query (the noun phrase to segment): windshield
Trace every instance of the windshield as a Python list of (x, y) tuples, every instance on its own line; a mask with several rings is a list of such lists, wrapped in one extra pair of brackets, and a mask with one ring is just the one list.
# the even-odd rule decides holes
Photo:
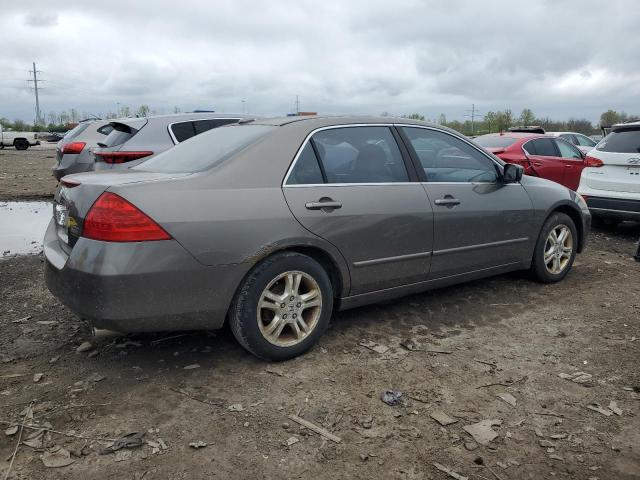
[(640, 128), (636, 129), (628, 129), (613, 131), (602, 140), (596, 147), (597, 150), (606, 152), (625, 153), (640, 153)]
[(483, 147), (488, 148), (505, 148), (515, 143), (517, 139), (515, 138), (497, 135), (484, 135), (482, 136), (476, 137), (473, 141), (477, 144)]
[(146, 161), (133, 169), (137, 170), (170, 173), (193, 173), (206, 170), (223, 161), (266, 135), (277, 127), (262, 125), (233, 125), (216, 128), (196, 136)]

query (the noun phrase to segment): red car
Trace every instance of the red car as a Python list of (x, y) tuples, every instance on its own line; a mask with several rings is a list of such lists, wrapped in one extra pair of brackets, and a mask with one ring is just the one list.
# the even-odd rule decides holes
[(561, 138), (540, 134), (512, 132), (505, 132), (479, 136), (474, 139), (475, 142), (508, 163), (518, 164), (523, 166), (527, 175), (536, 176), (557, 182), (575, 191), (578, 187), (582, 170), (589, 165), (590, 158), (585, 156), (573, 145)]

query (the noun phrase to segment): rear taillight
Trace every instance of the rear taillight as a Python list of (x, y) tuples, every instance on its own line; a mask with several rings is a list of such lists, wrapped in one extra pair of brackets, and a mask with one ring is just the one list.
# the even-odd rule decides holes
[(599, 159), (594, 157), (589, 156), (585, 156), (584, 163), (585, 167), (601, 167), (605, 164)]
[(66, 144), (62, 146), (61, 151), (62, 154), (80, 154), (86, 145), (86, 143), (84, 142), (72, 142)]
[(90, 209), (84, 221), (82, 236), (90, 239), (113, 242), (133, 242), (167, 240), (171, 238), (165, 230), (138, 208), (123, 198), (113, 193), (104, 192), (96, 201)]
[(119, 164), (124, 163), (146, 157), (151, 155), (155, 152), (149, 151), (130, 151), (108, 152), (101, 152), (97, 151), (93, 153), (100, 159), (106, 163), (111, 164)]

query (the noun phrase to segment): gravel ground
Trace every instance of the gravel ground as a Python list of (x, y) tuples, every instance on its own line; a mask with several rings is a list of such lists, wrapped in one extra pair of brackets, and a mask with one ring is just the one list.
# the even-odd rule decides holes
[[(24, 423), (26, 427), (8, 478), (25, 479), (72, 479), (317, 478), (447, 479), (435, 464), (470, 479), (640, 479), (640, 328), (640, 265), (630, 258), (640, 231), (638, 225), (624, 225), (616, 230), (596, 230), (569, 276), (558, 285), (540, 285), (519, 274), (504, 275), (338, 314), (318, 346), (301, 358), (278, 364), (264, 364), (241, 349), (228, 331), (91, 338), (89, 327), (49, 294), (42, 280), (43, 265), (41, 256), (18, 256), (0, 260), (0, 458), (0, 475), (5, 478)], [(144, 431), (144, 445), (101, 455), (100, 451), (124, 434)], [(464, 428), (482, 421), (493, 424), (492, 441), (474, 437)], [(325, 438), (291, 420), (296, 414), (340, 438), (340, 442)], [(380, 400), (385, 389), (402, 391), (402, 403), (391, 407)], [(452, 423), (442, 426), (431, 417), (442, 414)], [(377, 343), (376, 351), (360, 345), (363, 340)], [(84, 353), (76, 350), (87, 340), (92, 344)], [(200, 449), (189, 446), (193, 442), (207, 443)]]
[(52, 197), (57, 183), (50, 170), (55, 163), (56, 149), (56, 143), (45, 143), (39, 146), (35, 146), (23, 151), (18, 151), (11, 147), (0, 149), (0, 201), (25, 199), (46, 198)]

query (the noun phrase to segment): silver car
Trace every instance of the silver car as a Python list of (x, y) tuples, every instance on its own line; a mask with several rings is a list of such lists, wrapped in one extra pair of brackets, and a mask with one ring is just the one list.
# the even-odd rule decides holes
[(185, 113), (144, 117), (123, 118), (111, 121), (112, 132), (98, 144), (99, 148), (93, 149), (94, 167), (95, 171), (129, 168), (139, 164), (168, 149), (179, 143), (211, 129), (237, 122), (241, 120), (254, 120), (255, 116), (231, 114), (221, 114), (213, 112), (193, 112)]
[(214, 129), (126, 171), (66, 176), (55, 196), (54, 215), (45, 237), (46, 283), (51, 291), (80, 316), (89, 319), (95, 326), (124, 332), (220, 328), (227, 320), (238, 341), (252, 353), (267, 360), (283, 360), (303, 353), (315, 343), (326, 328), (334, 310), (346, 309), (514, 270), (527, 270), (540, 282), (556, 282), (567, 276), (576, 254), (585, 247), (591, 219), (582, 197), (557, 183), (523, 175), (521, 166), (506, 164), (456, 132), (440, 126), (404, 119), (369, 117), (290, 117), (241, 123)]
[(565, 139), (567, 141), (572, 144), (577, 148), (583, 153), (586, 154), (596, 146), (597, 142), (590, 137), (580, 133), (574, 132), (546, 132), (547, 134)]
[(56, 154), (56, 163), (52, 169), (53, 176), (59, 180), (64, 176), (69, 174), (93, 171), (94, 161), (91, 149), (97, 147), (98, 142), (104, 141), (106, 137), (113, 129), (108, 120), (87, 120), (81, 122), (75, 127), (66, 133), (62, 139), (57, 143)]

